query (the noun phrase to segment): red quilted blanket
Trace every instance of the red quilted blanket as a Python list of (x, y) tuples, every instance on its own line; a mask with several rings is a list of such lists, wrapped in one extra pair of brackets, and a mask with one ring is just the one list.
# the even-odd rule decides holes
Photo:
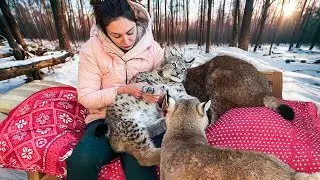
[[(66, 171), (65, 159), (70, 155), (71, 150), (83, 134), (84, 124), (83, 120), (87, 113), (86, 109), (82, 105), (77, 102), (77, 96), (75, 88), (69, 87), (56, 87), (46, 89), (38, 92), (31, 96), (11, 112), (6, 120), (0, 124), (0, 166), (4, 167), (34, 171), (38, 171), (64, 178)], [(251, 108), (238, 108), (230, 110), (219, 119), (216, 124), (211, 126), (207, 129), (207, 133), (209, 144), (213, 146), (230, 147), (230, 148), (254, 150), (274, 154), (298, 171), (309, 172), (320, 172), (320, 121), (315, 107), (313, 103), (309, 103), (292, 101), (285, 101), (285, 103), (292, 107), (297, 114), (293, 122), (288, 122), (283, 119), (277, 114), (269, 109), (263, 107)], [(99, 177), (100, 180), (120, 180), (125, 179), (118, 158), (108, 165), (103, 167)]]
[(83, 120), (87, 112), (83, 106), (77, 102), (77, 96), (75, 88), (69, 87), (57, 87), (46, 89), (38, 92), (31, 96), (10, 112), (8, 118), (0, 124), (0, 164), (5, 167), (44, 172), (50, 175), (56, 175), (61, 176), (65, 174), (66, 168), (65, 159), (68, 154), (68, 151), (72, 149), (82, 135), (83, 134), (84, 124)]

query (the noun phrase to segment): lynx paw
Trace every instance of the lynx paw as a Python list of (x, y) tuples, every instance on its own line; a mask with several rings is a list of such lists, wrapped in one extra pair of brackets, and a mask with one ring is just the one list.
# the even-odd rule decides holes
[(155, 94), (155, 88), (152, 86), (142, 86), (141, 91), (142, 93)]

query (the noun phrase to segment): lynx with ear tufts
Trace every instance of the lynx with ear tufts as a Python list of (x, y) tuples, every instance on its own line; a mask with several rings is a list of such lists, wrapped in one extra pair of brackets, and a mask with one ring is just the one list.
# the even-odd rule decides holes
[(320, 173), (311, 174), (297, 173), (287, 165), (274, 156), (250, 151), (243, 151), (216, 147), (212, 147), (208, 145), (205, 133), (205, 129), (208, 124), (208, 119), (206, 113), (211, 103), (210, 101), (201, 103), (195, 98), (173, 100), (173, 98), (167, 96), (165, 104), (167, 111), (166, 119), (167, 129), (163, 139), (161, 151), (160, 176), (161, 180), (214, 180), (320, 180)]

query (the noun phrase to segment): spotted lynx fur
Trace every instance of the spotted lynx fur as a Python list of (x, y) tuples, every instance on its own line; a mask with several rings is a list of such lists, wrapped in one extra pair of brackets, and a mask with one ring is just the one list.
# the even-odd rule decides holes
[(294, 120), (294, 111), (288, 106), (283, 104), (273, 96), (267, 80), (253, 65), (243, 60), (228, 56), (217, 56), (206, 63), (197, 67), (191, 68), (188, 69), (187, 77), (184, 86), (188, 94), (197, 97), (199, 100), (204, 101), (210, 99), (212, 102), (209, 115), (214, 122), (220, 116), (228, 110), (232, 108), (241, 107), (266, 106), (279, 113), (285, 119), (290, 120)]
[(320, 173), (309, 174), (296, 172), (286, 164), (274, 156), (251, 151), (237, 150), (218, 147), (212, 147), (208, 145), (206, 136), (205, 129), (209, 123), (206, 113), (210, 106), (210, 101), (201, 103), (198, 99), (194, 98), (186, 99), (177, 99), (169, 98), (166, 101), (167, 112), (166, 119), (167, 130), (163, 138), (161, 150), (160, 179), (163, 180), (248, 180), (320, 180)]
[[(109, 140), (112, 147), (116, 152), (126, 152), (134, 156), (142, 166), (147, 166), (155, 165), (160, 163), (160, 148), (156, 148), (150, 138), (164, 132), (165, 130), (164, 120), (162, 111), (158, 108), (156, 103), (149, 103), (134, 97), (128, 94), (122, 94), (116, 96), (115, 102), (108, 106), (106, 122), (108, 126), (102, 125), (96, 129), (96, 135), (100, 136), (105, 133), (105, 129), (109, 128)], [(187, 66), (183, 57), (176, 56), (173, 56), (166, 58), (164, 64), (157, 69), (151, 72), (144, 72), (139, 74), (130, 81), (136, 83), (145, 82), (149, 84), (141, 88), (142, 92), (154, 93), (161, 88), (164, 92), (168, 90), (170, 94), (176, 97), (180, 97), (186, 95), (182, 82), (185, 79)]]

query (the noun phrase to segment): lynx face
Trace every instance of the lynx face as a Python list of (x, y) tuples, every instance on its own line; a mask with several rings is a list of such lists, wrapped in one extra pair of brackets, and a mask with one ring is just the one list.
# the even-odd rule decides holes
[(165, 64), (162, 68), (162, 73), (164, 77), (176, 82), (182, 82), (185, 80), (187, 72), (187, 63), (183, 57), (177, 56), (172, 56), (168, 58), (167, 57)]
[(204, 130), (209, 124), (209, 120), (206, 113), (208, 110), (211, 104), (211, 100), (210, 100), (206, 102), (201, 102), (197, 99), (191, 96), (189, 98), (185, 98), (179, 99), (176, 100), (167, 95), (166, 94), (165, 101), (165, 107), (167, 111), (166, 118), (167, 127), (170, 128), (186, 126), (186, 128), (182, 128), (185, 130), (189, 129), (190, 124), (194, 125), (202, 130)]

